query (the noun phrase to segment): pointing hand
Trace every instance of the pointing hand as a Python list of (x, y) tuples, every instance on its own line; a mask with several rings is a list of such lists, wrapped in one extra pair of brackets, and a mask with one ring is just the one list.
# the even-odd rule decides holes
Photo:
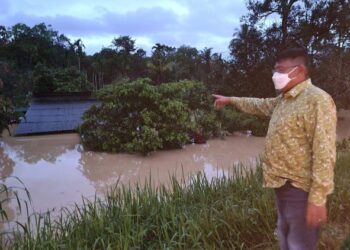
[(215, 98), (214, 107), (217, 109), (219, 109), (230, 103), (230, 98), (225, 96), (213, 94), (211, 95)]

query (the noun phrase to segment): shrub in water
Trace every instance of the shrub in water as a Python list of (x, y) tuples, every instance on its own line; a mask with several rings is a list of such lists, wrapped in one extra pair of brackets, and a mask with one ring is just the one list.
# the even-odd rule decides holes
[(83, 118), (84, 122), (80, 129), (83, 144), (91, 149), (118, 152), (139, 152), (146, 153), (157, 149), (166, 148), (178, 148), (190, 141), (189, 132), (194, 128), (194, 124), (190, 117), (191, 112), (188, 104), (181, 99), (184, 91), (175, 84), (167, 84), (163, 88), (151, 85), (150, 79), (139, 79), (135, 81), (123, 83), (116, 85), (109, 86), (98, 93), (98, 97), (103, 103), (99, 106), (95, 106), (86, 112)]
[(253, 130), (253, 134), (265, 134), (259, 130), (266, 130), (266, 126), (258, 119), (251, 116), (240, 114), (233, 110), (229, 111), (214, 110), (213, 103), (213, 98), (203, 83), (191, 81), (184, 81), (162, 84), (158, 86), (152, 85), (150, 79), (139, 79), (131, 82), (123, 81), (118, 84), (113, 84), (99, 91), (97, 95), (101, 101), (101, 105), (93, 107), (86, 112), (83, 118), (84, 121), (80, 128), (82, 142), (88, 149), (116, 152), (138, 152), (145, 153), (159, 149), (179, 148), (192, 141), (203, 142), (211, 137), (220, 135), (225, 130)]

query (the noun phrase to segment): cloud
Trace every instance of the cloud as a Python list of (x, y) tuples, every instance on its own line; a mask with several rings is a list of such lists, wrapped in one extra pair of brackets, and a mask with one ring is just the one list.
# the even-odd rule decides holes
[(9, 0), (1, 0), (0, 9), (0, 14), (5, 14), (9, 11), (10, 5), (10, 4)]
[[(152, 1), (140, 0), (130, 1), (122, 5), (120, 2), (112, 0), (101, 1), (96, 4), (91, 0), (82, 1), (77, 0), (69, 6), (69, 0), (62, 0), (56, 10), (54, 6), (56, 0), (49, 1), (43, 8), (42, 13), (32, 12), (40, 7), (39, 0), (25, 1), (23, 5), (29, 8), (19, 8), (18, 0), (13, 0), (16, 10), (0, 16), (0, 22), (8, 26), (21, 22), (31, 26), (43, 22), (51, 24), (53, 29), (70, 37), (78, 37), (85, 41), (86, 47), (90, 45), (95, 49), (106, 45), (108, 39), (121, 35), (129, 35), (137, 40), (138, 46), (149, 48), (151, 43), (161, 43), (176, 47), (184, 44), (196, 47), (200, 49), (204, 47), (212, 47), (219, 52), (226, 51), (235, 28), (239, 27), (239, 18), (245, 14), (244, 1), (223, 0), (215, 2), (207, 0), (156, 0)], [(88, 52), (92, 50), (86, 48)]]
[(50, 24), (61, 32), (73, 35), (79, 35), (83, 36), (87, 35), (110, 34), (130, 34), (135, 35), (148, 34), (154, 32), (159, 32), (163, 30), (169, 30), (178, 26), (177, 23), (177, 18), (175, 14), (170, 11), (155, 7), (157, 8), (145, 9), (138, 9), (137, 11), (129, 12), (125, 14), (121, 14), (110, 12), (106, 12), (102, 17), (94, 19), (88, 19), (80, 17), (76, 17), (65, 15), (58, 15), (53, 17), (49, 16), (32, 16), (22, 13), (18, 13), (6, 19), (6, 25), (12, 25), (16, 23), (21, 22), (31, 26), (43, 22)]

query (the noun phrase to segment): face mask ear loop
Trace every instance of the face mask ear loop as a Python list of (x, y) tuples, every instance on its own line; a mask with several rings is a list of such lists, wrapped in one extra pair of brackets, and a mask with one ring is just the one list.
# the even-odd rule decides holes
[(296, 76), (292, 78), (289, 77), (289, 74), (293, 72), (298, 66), (296, 66), (288, 73), (288, 77), (291, 81), (292, 80), (296, 78)]

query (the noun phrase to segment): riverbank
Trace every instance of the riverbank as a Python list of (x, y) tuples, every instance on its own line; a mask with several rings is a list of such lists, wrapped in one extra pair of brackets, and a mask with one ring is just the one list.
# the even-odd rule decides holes
[[(157, 188), (151, 185), (136, 185), (133, 190), (127, 187), (119, 186), (109, 192), (103, 199), (97, 198), (92, 201), (85, 201), (84, 206), (79, 206), (72, 210), (65, 210), (60, 219), (53, 221), (48, 217), (41, 217), (39, 221), (41, 228), (40, 232), (34, 236), (30, 230), (24, 231), (19, 228), (22, 233), (12, 242), (14, 249), (166, 249), (277, 249), (277, 242), (274, 236), (276, 217), (273, 194), (271, 189), (262, 188), (261, 183), (262, 179), (261, 168), (258, 163), (256, 172), (249, 168), (235, 168), (235, 174), (228, 177), (215, 178), (210, 181), (203, 175), (193, 176), (190, 182), (180, 181), (173, 177), (169, 188), (162, 185)], [(339, 249), (350, 230), (350, 201), (349, 196), (350, 180), (350, 147), (338, 152), (335, 176), (335, 191), (330, 197), (328, 204), (329, 212), (329, 223), (323, 228), (319, 249)]]

